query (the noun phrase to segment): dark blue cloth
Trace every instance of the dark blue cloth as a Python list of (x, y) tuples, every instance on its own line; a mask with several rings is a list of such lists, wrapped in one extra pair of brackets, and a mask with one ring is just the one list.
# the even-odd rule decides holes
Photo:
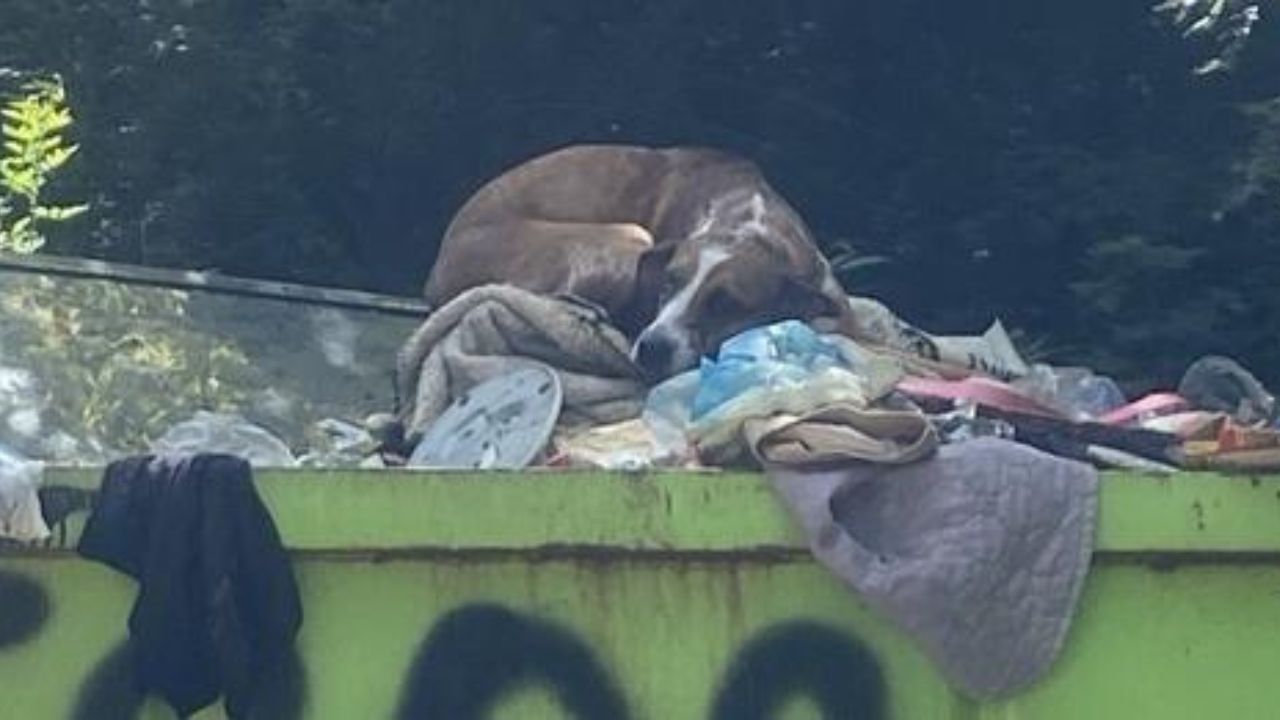
[(80, 555), (106, 564), (139, 580), (139, 590), (128, 624), (139, 690), (158, 694), (185, 717), (223, 696), (229, 717), (247, 717), (254, 708), (263, 678), (271, 677), (292, 652), (294, 640), (303, 616), (291, 564), (270, 514), (255, 490), (248, 462), (231, 455), (199, 454), (187, 457), (136, 456), (108, 465), (99, 494), (78, 546)]

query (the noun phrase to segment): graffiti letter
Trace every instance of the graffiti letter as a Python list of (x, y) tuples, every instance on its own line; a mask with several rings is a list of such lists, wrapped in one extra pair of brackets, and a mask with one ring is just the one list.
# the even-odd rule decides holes
[(795, 621), (768, 629), (746, 644), (729, 670), (714, 704), (711, 716), (713, 720), (763, 720), (774, 715), (791, 696), (806, 693), (816, 702), (824, 718), (831, 720), (875, 720), (884, 716), (884, 688), (880, 668), (874, 656), (853, 639), (836, 630), (813, 622)]
[(457, 609), (440, 619), (424, 643), (411, 668), (397, 717), (403, 720), (481, 720), (506, 691), (529, 681), (543, 681), (552, 689), (563, 706), (579, 720), (624, 720), (630, 716), (620, 692), (586, 646), (567, 630), (496, 605), (480, 604)]

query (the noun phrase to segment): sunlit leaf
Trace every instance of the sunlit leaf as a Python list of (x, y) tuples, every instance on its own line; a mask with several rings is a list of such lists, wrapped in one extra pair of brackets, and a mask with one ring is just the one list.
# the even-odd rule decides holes
[(79, 204), (70, 206), (37, 206), (32, 209), (32, 215), (41, 219), (47, 219), (55, 221), (66, 221), (81, 215), (90, 209), (89, 204)]

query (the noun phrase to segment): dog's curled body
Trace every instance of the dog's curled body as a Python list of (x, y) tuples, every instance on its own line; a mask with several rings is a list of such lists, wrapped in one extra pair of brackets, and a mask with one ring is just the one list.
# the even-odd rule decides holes
[(721, 152), (699, 148), (654, 149), (630, 146), (582, 145), (557, 150), (513, 168), (482, 187), (462, 207), (449, 225), (424, 291), (429, 302), (440, 306), (470, 287), (491, 283), (509, 283), (538, 293), (576, 296), (605, 308), (614, 323), (635, 341), (636, 361), (655, 376), (665, 376), (689, 366), (726, 337), (750, 325), (788, 317), (833, 316), (839, 321), (848, 311), (844, 295), (799, 215), (773, 190), (753, 163)]

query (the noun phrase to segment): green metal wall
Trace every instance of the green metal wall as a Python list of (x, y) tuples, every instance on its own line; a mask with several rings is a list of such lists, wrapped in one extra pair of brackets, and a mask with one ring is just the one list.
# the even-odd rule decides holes
[[(425, 682), (413, 661), (447, 618), (500, 606), (553, 641), (576, 649), (600, 675), (569, 682), (614, 689), (633, 718), (711, 718), (714, 703), (741, 689), (725, 684), (737, 662), (788, 630), (818, 633), (835, 653), (812, 658), (778, 655), (772, 662), (799, 675), (857, 645), (868, 649), (883, 676), (893, 718), (1272, 718), (1280, 713), (1280, 478), (1227, 478), (1195, 474), (1161, 479), (1114, 475), (1104, 478), (1098, 552), (1065, 653), (1051, 675), (1031, 691), (1004, 703), (980, 706), (952, 695), (923, 656), (812, 561), (759, 476), (722, 474), (623, 475), (529, 473), (485, 476), (301, 471), (263, 473), (258, 483), (294, 556), (306, 614), (299, 642), (306, 687), (306, 718), (392, 718), (403, 695)], [(71, 718), (109, 716), (110, 705), (95, 708), (106, 658), (121, 641), (134, 590), (131, 580), (56, 547), (42, 550), (0, 550), (0, 718)], [(503, 695), (494, 718), (565, 717), (549, 684), (534, 684)], [(820, 717), (815, 701), (798, 697), (786, 703), (780, 717)], [(47, 483), (87, 487), (97, 482), (90, 472), (52, 472)], [(553, 675), (567, 655), (551, 651), (535, 660)], [(485, 648), (463, 642), (456, 664)], [(141, 716), (169, 717), (153, 700)], [(79, 518), (71, 518), (67, 546), (74, 545)], [(215, 708), (199, 717), (222, 717)]]

